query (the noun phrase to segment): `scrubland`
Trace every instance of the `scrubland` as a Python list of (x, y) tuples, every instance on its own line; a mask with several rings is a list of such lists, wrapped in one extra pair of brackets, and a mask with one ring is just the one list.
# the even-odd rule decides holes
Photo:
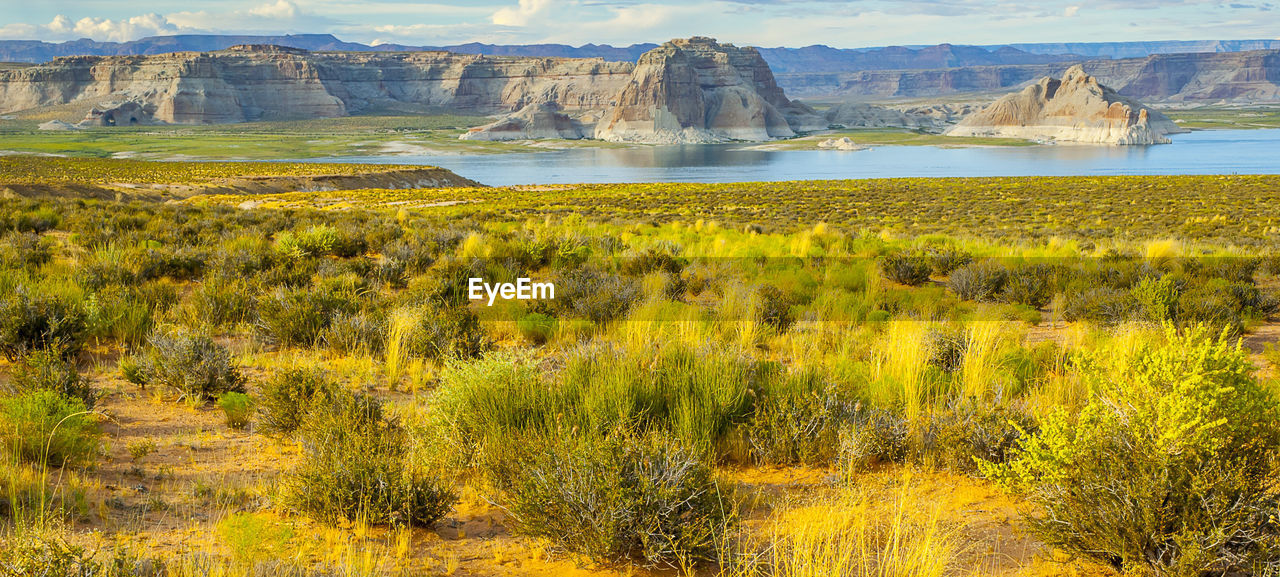
[[(1275, 314), (1280, 307), (1276, 177), (1115, 177), (1042, 179), (965, 179), (300, 192), (268, 195), (201, 195), (167, 201), (11, 197), (0, 202), (0, 457), (0, 575), (705, 575), (709, 576), (1274, 575), (1280, 562)], [(523, 276), (556, 284), (555, 300), (482, 304), (466, 298), (472, 276), (501, 283)], [(170, 180), (240, 169), (238, 165), (136, 164), (103, 168)], [(9, 169), (35, 179), (73, 168), (41, 159)]]

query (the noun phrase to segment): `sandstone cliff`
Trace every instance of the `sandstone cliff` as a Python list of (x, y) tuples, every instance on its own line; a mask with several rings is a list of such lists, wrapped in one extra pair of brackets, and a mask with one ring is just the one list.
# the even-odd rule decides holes
[(596, 129), (595, 136), (603, 140), (666, 143), (713, 142), (728, 140), (767, 140), (796, 134), (782, 111), (792, 105), (776, 83), (769, 67), (754, 48), (741, 48), (702, 37), (671, 41), (643, 55), (637, 64), (632, 76)]
[(967, 117), (945, 132), (951, 136), (986, 136), (1030, 139), (1034, 140), (1128, 145), (1168, 143), (1167, 134), (1185, 132), (1165, 116), (1102, 85), (1078, 65), (1068, 70), (1062, 79), (1046, 77), (1018, 93), (1005, 96), (978, 112)]
[(315, 53), (273, 46), (246, 46), (210, 53), (177, 53), (152, 56), (74, 57), (57, 59), (46, 65), (0, 72), (0, 113), (79, 101), (131, 100), (152, 111), (154, 120), (182, 124), (227, 123), (271, 119), (335, 117), (377, 108), (414, 112), (440, 111), (482, 115), (509, 113), (532, 103), (555, 102), (567, 110), (604, 109), (629, 78), (634, 65), (593, 59), (569, 59), (493, 57), (432, 52), (396, 53)]

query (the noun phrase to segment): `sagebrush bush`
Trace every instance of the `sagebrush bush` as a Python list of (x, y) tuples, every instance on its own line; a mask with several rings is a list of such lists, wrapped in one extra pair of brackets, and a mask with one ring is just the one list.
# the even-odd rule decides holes
[(55, 349), (68, 358), (77, 354), (83, 345), (87, 327), (85, 313), (80, 303), (73, 303), (61, 298), (34, 293), (25, 287), (20, 286), (0, 296), (0, 350), (10, 362), (30, 351), (45, 349)]
[(796, 464), (823, 465), (831, 463), (838, 453), (840, 427), (854, 414), (856, 403), (850, 395), (827, 383), (820, 374), (813, 372), (785, 374), (780, 370), (775, 370), (760, 380), (750, 420), (741, 426), (751, 462), (778, 465)]
[(944, 277), (948, 276), (957, 269), (973, 262), (973, 258), (971, 254), (962, 250), (950, 247), (943, 247), (928, 250), (927, 254), (933, 273)]
[(89, 382), (81, 377), (74, 363), (64, 358), (60, 351), (49, 349), (35, 350), (22, 357), (13, 369), (12, 376), (13, 383), (19, 391), (30, 391), (49, 390), (64, 396), (79, 399), (87, 408), (92, 408), (97, 401), (97, 393)]
[(1051, 277), (1053, 273), (1051, 268), (1043, 265), (1027, 265), (1016, 267), (1008, 271), (1006, 279), (1000, 292), (1000, 300), (1011, 303), (1027, 305), (1037, 308), (1042, 308), (1052, 300), (1054, 293), (1054, 288)]
[(304, 450), (302, 463), (284, 476), (285, 500), (291, 507), (326, 521), (363, 521), (371, 523), (430, 526), (449, 512), (456, 500), (454, 492), (433, 474), (416, 469), (410, 462), (408, 433), (396, 418), (387, 416), (378, 400), (363, 395), (343, 394), (312, 407), (300, 430)]
[(642, 290), (639, 282), (632, 278), (619, 276), (587, 267), (579, 267), (561, 274), (560, 278), (555, 281), (556, 293), (555, 305), (561, 313), (587, 319), (597, 323), (602, 323), (623, 317), (641, 298)]
[(1147, 570), (1170, 575), (1225, 574), (1258, 571), (1280, 555), (1280, 528), (1273, 514), (1279, 502), (1271, 484), (1277, 472), (1275, 456), (1280, 449), (1280, 423), (1276, 400), (1252, 375), (1252, 364), (1238, 344), (1198, 326), (1181, 332), (1166, 324), (1163, 342), (1145, 343), (1137, 350), (1103, 349), (1091, 351), (1082, 362), (1082, 374), (1097, 393), (1078, 414), (1059, 408), (1043, 420), (1041, 431), (1024, 439), (1009, 464), (984, 464), (984, 471), (1046, 511), (1030, 520), (1032, 529), (1047, 543), (1131, 571)]
[(488, 481), (499, 491), (501, 502), (520, 533), (548, 539), (558, 547), (602, 563), (639, 563), (651, 566), (678, 567), (713, 560), (726, 532), (736, 524), (729, 493), (717, 482), (711, 468), (696, 453), (663, 436), (635, 437), (621, 432), (603, 436), (566, 431), (558, 434), (523, 439), (519, 442), (489, 446), (483, 463)]
[(929, 281), (932, 268), (930, 259), (925, 255), (896, 252), (884, 256), (880, 261), (881, 272), (885, 278), (906, 286), (919, 286)]
[(196, 400), (212, 400), (227, 392), (244, 392), (243, 378), (228, 350), (205, 335), (174, 327), (156, 332), (151, 336), (145, 349), (126, 362), (122, 363), (121, 371), (126, 379), (141, 385), (155, 384), (170, 387), (181, 393), (183, 397)]
[(292, 434), (300, 428), (316, 403), (332, 402), (340, 393), (338, 386), (325, 378), (320, 371), (312, 369), (291, 369), (277, 373), (263, 385), (260, 400), (258, 404), (259, 415), (258, 428), (269, 434)]
[(8, 453), (25, 462), (55, 466), (87, 466), (99, 453), (100, 431), (96, 420), (81, 401), (50, 390), (35, 390), (0, 400), (0, 436)]
[(757, 308), (755, 312), (755, 320), (773, 328), (780, 333), (788, 330), (795, 321), (794, 316), (791, 311), (792, 299), (776, 287), (769, 285), (762, 285), (755, 290), (755, 301)]
[(983, 302), (995, 300), (996, 296), (1003, 290), (1008, 279), (1008, 270), (998, 263), (988, 261), (964, 265), (952, 271), (947, 281), (948, 287), (954, 294), (964, 300)]

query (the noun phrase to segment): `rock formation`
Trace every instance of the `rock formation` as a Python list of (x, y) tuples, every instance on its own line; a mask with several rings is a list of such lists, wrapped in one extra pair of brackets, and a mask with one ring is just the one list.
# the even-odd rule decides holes
[(553, 102), (531, 104), (512, 114), (505, 116), (493, 123), (472, 129), (461, 135), (459, 139), (497, 141), (541, 139), (568, 139), (573, 140), (585, 138), (583, 126), (559, 110), (559, 106)]
[(628, 79), (634, 66), (628, 63), (607, 63), (602, 60), (498, 57), (428, 52), (400, 53), (314, 53), (275, 46), (241, 46), (223, 51), (204, 53), (185, 52), (153, 56), (74, 57), (56, 59), (48, 64), (0, 72), (0, 113), (80, 101), (130, 100), (142, 104), (160, 122), (184, 124), (229, 123), (260, 120), (335, 117), (376, 109), (413, 113), (446, 112), (457, 114), (486, 115), (510, 113), (533, 103), (556, 102), (566, 111), (606, 109)]
[(820, 142), (817, 146), (821, 149), (844, 151), (854, 151), (867, 150), (866, 146), (860, 145), (848, 137), (844, 137), (839, 139), (827, 139)]
[(702, 37), (671, 41), (643, 55), (637, 64), (631, 78), (596, 129), (595, 136), (603, 140), (667, 143), (715, 142), (729, 140), (767, 140), (796, 134), (781, 111), (792, 105), (776, 83), (769, 67), (754, 48), (741, 48)]
[(80, 121), (79, 126), (125, 126), (155, 124), (151, 112), (147, 111), (145, 106), (135, 101), (124, 101), (122, 102), (110, 102), (97, 105), (90, 109), (84, 120)]
[(1032, 140), (1130, 145), (1168, 143), (1167, 134), (1186, 132), (1165, 116), (1102, 85), (1078, 65), (1068, 70), (1062, 79), (1047, 77), (1019, 92), (1005, 96), (978, 112), (967, 117), (946, 131), (946, 135), (968, 137), (981, 136), (1019, 138)]

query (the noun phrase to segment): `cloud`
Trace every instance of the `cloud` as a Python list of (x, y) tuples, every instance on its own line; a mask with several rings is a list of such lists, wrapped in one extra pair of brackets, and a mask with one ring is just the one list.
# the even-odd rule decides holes
[(1076, 5), (1072, 5), (1065, 8), (1063, 12), (1063, 15), (1068, 18), (1077, 16), (1080, 10), (1080, 6)]
[(278, 20), (287, 20), (297, 17), (299, 10), (297, 5), (287, 0), (279, 0), (273, 4), (263, 4), (250, 9), (249, 12), (251, 15)]
[[(75, 22), (72, 30), (76, 36), (92, 38), (97, 40), (126, 41), (146, 36), (178, 33), (180, 28), (168, 21), (166, 17), (158, 14), (146, 14), (123, 19), (116, 20), (97, 18), (83, 18)], [(59, 23), (59, 19), (55, 18), (51, 26)]]
[(526, 26), (535, 17), (546, 11), (552, 5), (552, 0), (519, 0), (517, 7), (505, 7), (493, 13), (491, 20), (494, 25), (521, 27)]

